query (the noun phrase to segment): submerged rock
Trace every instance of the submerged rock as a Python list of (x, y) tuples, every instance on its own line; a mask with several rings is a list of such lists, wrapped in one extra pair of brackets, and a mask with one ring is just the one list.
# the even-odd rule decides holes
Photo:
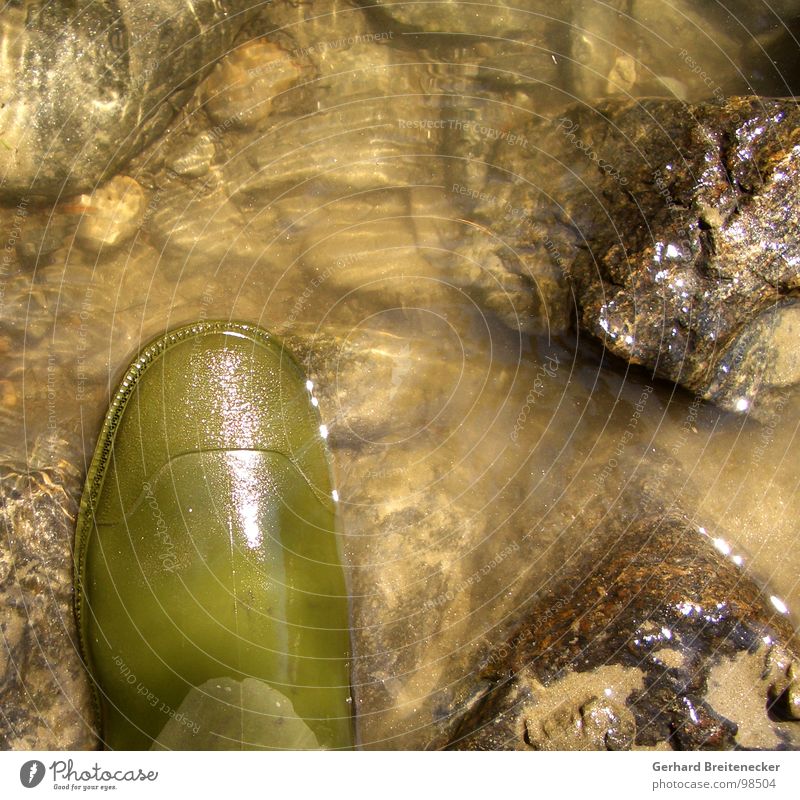
[(293, 88), (301, 75), (301, 68), (291, 57), (289, 53), (271, 42), (261, 39), (255, 39), (237, 48), (235, 57), (228, 57), (219, 62), (203, 85), (202, 103), (212, 123), (225, 129), (231, 126), (243, 127), (256, 124), (270, 115), (274, 98)]
[(581, 325), (599, 338), (614, 353), (632, 363), (641, 364), (732, 411), (765, 410), (783, 399), (783, 389), (800, 381), (800, 367), (794, 354), (800, 289), (800, 192), (800, 109), (794, 101), (739, 98), (720, 104), (688, 106), (672, 101), (648, 100), (635, 103), (606, 103), (594, 110), (574, 109), (551, 127), (548, 150), (576, 163), (579, 180), (562, 178), (559, 193), (573, 256), (566, 267), (576, 288)]
[(524, 613), (524, 620), (503, 645), (490, 652), (483, 670), (484, 693), (463, 721), (450, 746), (455, 749), (771, 749), (796, 748), (800, 743), (794, 703), (797, 693), (797, 642), (787, 618), (725, 554), (684, 518), (650, 514), (626, 523), (623, 518), (606, 527), (606, 532), (585, 553), (580, 563), (549, 591), (539, 595)]
[(769, 10), (738, 0), (713, 5), (680, 0), (666, 4), (658, 0), (571, 0), (557, 4), (543, 0), (519, 0), (512, 4), (482, 3), (466, 5), (458, 0), (399, 3), (388, 0), (360, 0), (378, 30), (392, 32), (410, 42), (418, 32), (416, 46), (458, 53), (456, 57), (442, 60), (461, 62), (462, 81), (469, 81), (470, 71), (499, 86), (517, 83), (536, 95), (538, 112), (548, 100), (563, 103), (569, 98), (592, 102), (608, 96), (674, 96), (687, 101), (736, 93), (762, 93), (771, 81), (792, 82), (791, 60), (796, 50), (790, 27), (797, 10), (791, 1), (770, 4)]
[(251, 0), (151, 0), (147, 2), (66, 0), (56, 3), (26, 0), (3, 10), (0, 32), (4, 45), (0, 62), (0, 198), (24, 196), (51, 198), (90, 189), (101, 177), (111, 175), (145, 145), (159, 136), (211, 66), (227, 49), (253, 9), (263, 4)]
[(0, 598), (0, 702), (4, 711), (0, 716), (0, 749), (86, 749), (96, 746), (88, 681), (78, 651), (72, 600), (72, 548), (77, 507), (78, 474), (70, 464), (63, 463), (51, 469), (30, 469), (8, 464), (0, 465), (0, 532)]

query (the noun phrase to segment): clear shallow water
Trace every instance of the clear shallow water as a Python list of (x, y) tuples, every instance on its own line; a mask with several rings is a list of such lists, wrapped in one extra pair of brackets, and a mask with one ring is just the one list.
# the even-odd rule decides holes
[[(599, 3), (576, 3), (523, 15), (485, 5), (387, 8), (379, 13), (335, 2), (280, 7), (267, 39), (238, 48), (218, 67), (165, 137), (92, 197), (66, 199), (51, 209), (4, 208), (0, 225), (15, 249), (3, 276), (3, 447), (9, 458), (42, 467), (66, 460), (85, 470), (115, 382), (139, 347), (166, 329), (198, 319), (229, 318), (251, 320), (285, 337), (307, 367), (330, 435), (353, 597), (354, 674), (362, 740), (370, 746), (426, 746), (473, 689), (476, 658), (500, 638), (520, 607), (602, 530), (603, 515), (636, 514), (653, 504), (681, 507), (728, 557), (735, 557), (793, 611), (798, 602), (796, 400), (789, 394), (783, 414), (764, 424), (720, 412), (682, 391), (611, 359), (569, 325), (570, 295), (557, 289), (558, 271), (546, 231), (526, 221), (547, 203), (549, 175), (531, 174), (526, 126), (532, 117), (558, 117), (570, 103), (610, 96), (668, 94), (692, 101), (747, 89), (786, 95), (784, 31), (761, 9), (733, 6), (740, 23), (720, 11), (702, 18), (691, 4), (634, 4), (632, 15)], [(776, 69), (764, 51), (780, 55)]]

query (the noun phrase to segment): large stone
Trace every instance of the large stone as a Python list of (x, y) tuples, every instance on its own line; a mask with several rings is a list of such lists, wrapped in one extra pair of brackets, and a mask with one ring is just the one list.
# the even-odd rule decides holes
[(480, 82), (499, 87), (518, 86), (536, 100), (534, 106), (539, 113), (547, 102), (565, 103), (577, 99), (588, 103), (615, 95), (620, 97), (667, 96), (691, 101), (740, 93), (766, 93), (776, 81), (790, 87), (794, 80), (791, 67), (798, 51), (791, 32), (797, 7), (789, 0), (764, 7), (741, 0), (701, 5), (690, 0), (672, 0), (668, 5), (658, 0), (566, 0), (557, 4), (543, 0), (518, 0), (514, 2), (465, 3), (455, 0), (432, 2), (395, 2), (391, 0), (360, 0), (377, 30), (391, 32), (418, 47), (441, 56), (440, 70), (452, 76), (451, 91), (480, 92)]
[(562, 209), (564, 248), (570, 252), (567, 266), (580, 304), (580, 323), (618, 356), (649, 368), (732, 411), (748, 411), (755, 400), (762, 411), (800, 377), (794, 355), (795, 303), (800, 291), (800, 195), (796, 189), (800, 178), (800, 110), (794, 101), (739, 98), (720, 104), (689, 106), (674, 101), (608, 102), (595, 109), (575, 108), (547, 128), (545, 150), (573, 166), (574, 176), (561, 169), (554, 197)]
[(149, 0), (140, 3), (135, 0), (67, 0), (57, 3), (26, 0), (3, 10), (0, 33), (4, 45), (0, 59), (0, 199), (24, 196), (46, 199), (90, 189), (101, 177), (112, 175), (136, 152), (160, 135), (209, 69), (224, 52), (258, 3), (253, 0)]
[(79, 482), (77, 472), (70, 464), (62, 463), (54, 468), (41, 470), (5, 464), (0, 467), (0, 531), (0, 598), (0, 702), (4, 711), (0, 716), (0, 749), (86, 749), (96, 746), (93, 711), (88, 682), (78, 650), (72, 593), (72, 549)]
[(555, 585), (535, 598), (506, 642), (490, 652), (483, 667), (484, 693), (465, 717), (450, 746), (456, 749), (683, 749), (794, 748), (800, 743), (800, 734), (792, 704), (797, 694), (797, 641), (777, 598), (771, 602), (739, 568), (723, 539), (710, 537), (682, 517), (657, 512), (634, 518), (608, 516), (603, 532)]

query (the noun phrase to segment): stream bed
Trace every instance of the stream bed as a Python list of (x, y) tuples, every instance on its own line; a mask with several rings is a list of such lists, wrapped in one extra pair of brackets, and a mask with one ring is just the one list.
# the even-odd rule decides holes
[[(793, 621), (799, 598), (798, 393), (793, 389), (762, 419), (726, 410), (615, 356), (577, 325), (577, 300), (564, 274), (564, 242), (540, 220), (570, 169), (540, 170), (530, 126), (569, 118), (569, 108), (611, 98), (668, 97), (692, 104), (735, 94), (791, 95), (798, 45), (764, 3), (729, 3), (705, 10), (690, 2), (519, 4), (516, 10), (491, 3), (281, 2), (252, 19), (158, 138), (95, 188), (46, 203), (27, 197), (0, 208), (0, 230), (6, 239), (0, 324), (2, 460), (31, 469), (69, 473), (73, 511), (115, 384), (142, 345), (173, 327), (204, 318), (254, 322), (286, 340), (312, 381), (331, 449), (352, 606), (353, 688), (360, 744), (372, 748), (439, 748), (448, 742), (479, 688), (479, 664), (508, 637), (529, 602), (575, 565), (612, 519), (679, 511), (700, 537), (766, 591), (776, 614)], [(66, 701), (32, 701), (35, 709), (0, 727), (7, 747), (92, 746), (93, 723), (73, 664)], [(29, 697), (44, 696), (53, 675), (33, 668)], [(789, 21), (800, 12), (800, 4), (771, 4)], [(630, 676), (597, 678), (622, 693)], [(771, 747), (790, 741), (765, 734), (756, 745)], [(7, 645), (36, 647), (27, 633)]]

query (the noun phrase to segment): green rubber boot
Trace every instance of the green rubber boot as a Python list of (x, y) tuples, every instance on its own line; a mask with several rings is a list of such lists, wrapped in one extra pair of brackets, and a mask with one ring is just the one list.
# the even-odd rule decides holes
[(83, 656), (95, 684), (105, 746), (114, 749), (178, 748), (182, 749), (349, 748), (354, 744), (349, 679), (348, 600), (335, 527), (335, 504), (323, 428), (312, 402), (312, 386), (280, 342), (258, 327), (242, 323), (206, 322), (177, 329), (147, 346), (128, 369), (110, 407), (86, 481), (76, 535), (76, 604)]

